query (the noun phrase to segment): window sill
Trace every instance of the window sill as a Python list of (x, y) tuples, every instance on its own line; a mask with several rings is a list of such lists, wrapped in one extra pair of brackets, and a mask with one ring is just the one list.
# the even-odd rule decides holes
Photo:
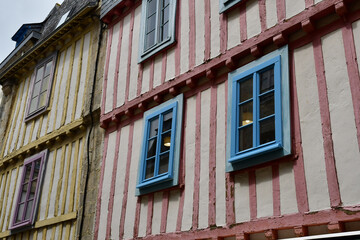
[(145, 181), (137, 185), (137, 188), (141, 189), (154, 186), (155, 185), (159, 184), (163, 182), (169, 181), (173, 179), (171, 175), (167, 174)]
[(29, 116), (25, 117), (24, 122), (27, 123), (37, 118), (43, 114), (45, 114), (49, 112), (50, 110), (50, 108), (48, 107), (45, 108), (37, 111), (36, 112)]
[(259, 147), (247, 150), (244, 151), (232, 157), (228, 160), (231, 163), (236, 163), (241, 161), (244, 160), (260, 156), (260, 155), (275, 151), (283, 147), (281, 143), (274, 142), (272, 143), (260, 146)]

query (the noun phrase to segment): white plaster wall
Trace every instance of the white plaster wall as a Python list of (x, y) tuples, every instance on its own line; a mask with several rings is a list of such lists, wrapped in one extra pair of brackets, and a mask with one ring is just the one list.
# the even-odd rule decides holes
[(39, 118), (35, 120), (34, 129), (32, 133), (31, 140), (31, 141), (35, 141), (36, 139), (37, 134), (39, 127), (40, 122), (40, 118)]
[(227, 16), (228, 18), (227, 25), (228, 29), (227, 44), (227, 48), (230, 49), (239, 44), (240, 44), (240, 23), (239, 16), (240, 18), (240, 13), (238, 9), (234, 9), (236, 10), (229, 11)]
[(47, 123), (49, 114), (44, 114), (43, 116), (43, 120), (40, 131), (40, 137), (44, 136), (45, 134)]
[(189, 69), (189, 8), (188, 1), (181, 1), (181, 11), (180, 9), (181, 15), (181, 27), (179, 36), (180, 40), (181, 49), (179, 50), (181, 51), (180, 56), (180, 72), (181, 74), (188, 71)]
[(280, 195), (280, 201), (281, 213), (282, 215), (287, 214), (289, 214), (298, 212), (296, 194), (294, 175), (293, 167), (293, 163), (291, 162), (286, 162), (279, 165), (279, 173)]
[(305, 1), (293, 0), (286, 0), (285, 4), (286, 6), (286, 17), (287, 19), (292, 17), (296, 15), (305, 9)]
[[(356, 54), (357, 58), (358, 57), (360, 56), (360, 25), (360, 20), (353, 22), (352, 27), (354, 39)], [(360, 70), (360, 62), (359, 60), (357, 61), (358, 67)]]
[(149, 91), (150, 79), (150, 73), (151, 65), (151, 61), (145, 61), (143, 65), (143, 74), (142, 85), (141, 94), (145, 93), (145, 92)]
[(141, 6), (135, 9), (134, 23), (132, 45), (131, 59), (130, 76), (129, 96), (129, 100), (131, 100), (135, 98), (136, 97), (137, 89), (138, 69), (139, 71), (138, 58), (138, 48), (139, 40), (140, 30), (141, 10)]
[[(8, 223), (7, 219), (9, 214), (9, 212), (13, 210), (10, 205), (10, 203), (12, 199), (12, 194), (15, 187), (16, 179), (16, 168), (13, 169), (7, 172), (9, 173), (8, 174), (7, 181), (5, 182), (6, 186), (3, 199), (1, 200), (3, 200), (0, 213), (0, 222), (4, 223), (3, 224), (1, 231), (5, 231)], [(9, 219), (11, 223), (11, 221), (13, 219)]]
[(207, 89), (201, 93), (201, 124), (200, 128), (201, 133), (200, 142), (200, 172), (199, 195), (199, 218), (198, 225), (199, 229), (208, 227), (208, 220), (209, 198), (209, 150), (210, 128), (210, 115), (211, 89)]
[(248, 173), (243, 173), (235, 175), (234, 180), (234, 186), (235, 218), (237, 223), (249, 221), (250, 219), (250, 212), (249, 191), (249, 177)]
[(267, 0), (265, 1), (266, 7), (266, 16), (267, 28), (270, 28), (277, 24), (277, 13), (276, 0)]
[(146, 195), (141, 197), (140, 215), (139, 224), (138, 237), (142, 237), (146, 236), (147, 219), (148, 205), (148, 196)]
[(68, 175), (68, 181), (66, 186), (64, 182), (64, 188), (66, 188), (65, 208), (64, 211), (65, 214), (70, 212), (70, 197), (74, 197), (75, 196), (71, 196), (70, 192), (72, 191), (71, 188), (72, 187), (71, 185), (73, 180), (72, 177), (74, 176), (76, 177), (74, 170), (74, 165), (75, 167), (78, 162), (79, 156), (77, 156), (75, 155), (77, 143), (75, 142), (71, 143), (72, 146), (71, 151), (71, 156), (69, 160), (70, 162), (69, 170)]
[(30, 77), (27, 77), (25, 81), (25, 87), (23, 93), (25, 97), (25, 98), (22, 99), (21, 118), (20, 117), (21, 124), (19, 124), (18, 129), (18, 134), (17, 132), (18, 137), (17, 141), (14, 142), (14, 148), (12, 149), (19, 149), (21, 145), (21, 141), (24, 131), (24, 130), (26, 127), (24, 121), (25, 114), (27, 105), (27, 98), (28, 98), (27, 94), (30, 82)]
[(125, 219), (124, 230), (124, 238), (128, 239), (133, 237), (133, 223), (134, 225), (136, 207), (137, 197), (135, 197), (135, 192), (137, 175), (138, 165), (140, 153), (139, 148), (136, 146), (141, 146), (142, 137), (143, 133), (143, 122), (141, 118), (134, 123), (134, 129), (132, 153), (130, 169), (128, 192), (127, 206)]
[(211, 1), (210, 8), (211, 20), (210, 18), (211, 30), (210, 28), (211, 34), (211, 44), (210, 57), (213, 58), (219, 55), (220, 53), (220, 19), (221, 15), (219, 15), (219, 1)]
[[(56, 216), (54, 215), (55, 207), (56, 196), (58, 185), (58, 180), (63, 176), (60, 176), (60, 168), (62, 152), (62, 148), (58, 148), (56, 154), (56, 160), (54, 157), (55, 165), (55, 169), (53, 181), (52, 190), (50, 195), (49, 208), (48, 217), (50, 218)], [(47, 167), (47, 172), (49, 171)]]
[(226, 107), (225, 98), (227, 97), (225, 93), (225, 83), (220, 83), (217, 88), (217, 100), (216, 104), (217, 110), (216, 120), (217, 118), (216, 133), (216, 226), (224, 226), (226, 223), (226, 188), (225, 177), (226, 147)]
[(262, 217), (273, 216), (273, 196), (272, 175), (272, 168), (270, 167), (265, 167), (267, 168), (262, 168), (258, 170), (256, 170), (256, 187), (257, 209), (257, 216), (258, 218)]
[(254, 36), (258, 35), (261, 31), (260, 17), (259, 10), (259, 6), (258, 1), (248, 1), (246, 4), (246, 13), (247, 31), (248, 39), (252, 38)]
[(75, 186), (74, 197), (75, 197), (73, 205), (73, 209), (77, 209), (77, 203), (79, 199), (79, 195), (78, 194), (80, 190), (80, 188), (81, 180), (78, 179), (81, 179), (81, 171), (83, 159), (86, 153), (84, 152), (85, 148), (84, 140), (82, 137), (79, 141), (79, 154), (77, 164), (77, 169), (76, 173)]
[[(152, 229), (152, 235), (155, 235), (160, 233), (161, 218), (162, 208), (162, 201), (163, 191), (162, 193), (161, 191), (154, 194), (153, 209)], [(171, 209), (170, 210), (171, 212)]]
[(160, 85), (161, 85), (162, 67), (162, 54), (158, 54), (155, 58), (154, 63), (154, 74), (153, 79), (154, 77), (153, 83), (153, 87), (155, 88)]
[(185, 188), (184, 193), (185, 194), (184, 199), (184, 206), (181, 231), (185, 231), (189, 230), (192, 226), (193, 204), (194, 180), (194, 171), (195, 161), (194, 163), (195, 155), (195, 131), (196, 127), (195, 122), (196, 122), (195, 118), (196, 114), (196, 97), (194, 96), (186, 99), (187, 103), (186, 104), (187, 108), (186, 117), (186, 122), (184, 127), (185, 129), (185, 145), (184, 149), (185, 153), (185, 186), (190, 186)]
[(323, 1), (324, 0), (314, 0), (314, 4), (316, 4)]
[(61, 185), (60, 186), (60, 193), (58, 197), (58, 206), (55, 206), (55, 210), (56, 208), (58, 212), (57, 211), (58, 215), (64, 214), (62, 210), (64, 208), (61, 206), (66, 203), (64, 197), (67, 193), (66, 194), (65, 184), (67, 172), (68, 164), (71, 159), (69, 158), (71, 158), (69, 154), (71, 154), (71, 145), (69, 144), (70, 145), (66, 145), (64, 155), (65, 155), (64, 160), (64, 165), (63, 172), (62, 176), (58, 180)]
[(117, 169), (116, 176), (115, 188), (114, 197), (114, 202), (112, 219), (111, 232), (111, 236), (116, 239), (119, 235), (120, 218), (122, 210), (122, 206), (124, 186), (126, 171), (126, 166), (128, 150), (129, 136), (129, 126), (127, 125), (121, 129), (120, 143), (118, 150), (119, 152)]
[(309, 44), (295, 50), (294, 55), (296, 81), (298, 98), (299, 112), (301, 131), (303, 155), (306, 181), (309, 205), (309, 209), (312, 211), (329, 208), (330, 205), (325, 166), (322, 129), (321, 122), (317, 82), (315, 67), (313, 47)]
[(195, 29), (196, 27), (195, 33), (196, 37), (195, 48), (195, 66), (197, 66), (203, 63), (204, 59), (205, 41), (205, 23), (204, 19), (205, 15), (205, 10), (204, 12), (205, 6), (204, 1), (194, 1), (195, 3)]
[(123, 20), (123, 29), (121, 47), (119, 66), (118, 78), (117, 99), (117, 107), (121, 106), (124, 104), (125, 100), (126, 80), (127, 76), (128, 56), (129, 46), (130, 22), (131, 14), (128, 14)]
[(326, 81), (327, 82), (329, 106), (334, 152), (339, 185), (341, 195), (341, 199), (344, 205), (352, 205), (359, 204), (360, 200), (360, 189), (357, 183), (360, 182), (360, 160), (360, 156), (354, 112), (352, 101), (352, 97), (347, 70), (343, 39), (341, 29), (329, 34), (322, 38), (324, 61)]
[(113, 108), (114, 87), (116, 70), (116, 64), (117, 52), (119, 51), (118, 47), (119, 39), (120, 25), (120, 21), (113, 26), (112, 39), (111, 43), (109, 61), (107, 79), (106, 95), (105, 102), (105, 113), (110, 112)]
[(101, 204), (100, 209), (99, 226), (103, 226), (99, 228), (98, 236), (98, 239), (105, 239), (108, 213), (108, 205), (109, 201), (111, 184), (112, 176), (113, 163), (115, 154), (114, 150), (116, 146), (116, 137), (117, 133), (116, 131), (109, 134), (108, 142), (107, 151), (105, 158), (105, 161), (102, 162), (102, 166), (104, 169), (104, 177), (102, 186)]
[(172, 48), (167, 51), (167, 55), (166, 72), (166, 76), (165, 81), (168, 81), (174, 78), (175, 76), (175, 48)]
[(170, 191), (169, 196), (168, 215), (167, 214), (166, 232), (174, 232), (176, 231), (177, 219), (179, 206), (180, 194), (180, 190), (172, 190), (174, 191)]
[(26, 129), (25, 133), (24, 144), (22, 145), (27, 145), (29, 142), (31, 128), (31, 124), (29, 123), (30, 124), (26, 124)]

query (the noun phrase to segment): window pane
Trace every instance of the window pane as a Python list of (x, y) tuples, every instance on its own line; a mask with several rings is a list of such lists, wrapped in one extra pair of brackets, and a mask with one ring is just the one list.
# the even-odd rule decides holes
[(154, 176), (154, 168), (155, 164), (155, 160), (154, 158), (150, 160), (147, 160), (146, 163), (146, 170), (145, 179), (146, 179), (150, 178)]
[(47, 101), (47, 91), (44, 92), (40, 94), (39, 107), (40, 108), (45, 106)]
[(158, 133), (159, 118), (157, 116), (156, 118), (150, 121), (150, 127), (149, 138), (156, 136)]
[(167, 133), (162, 135), (161, 148), (161, 152), (164, 152), (170, 150), (171, 138), (171, 132), (169, 132)]
[(49, 79), (50, 79), (50, 75), (49, 75), (43, 79), (41, 88), (41, 92), (47, 91), (48, 87)]
[(37, 109), (38, 97), (36, 97), (32, 99), (30, 105), (29, 113), (31, 113), (35, 111)]
[(33, 199), (35, 195), (36, 188), (37, 182), (37, 180), (35, 180), (31, 182), (30, 192), (29, 197), (29, 199)]
[(156, 15), (151, 15), (153, 16), (149, 16), (149, 18), (147, 20), (147, 28), (146, 33), (149, 33), (155, 30), (156, 19)]
[(165, 154), (160, 156), (159, 171), (158, 175), (159, 174), (160, 174), (168, 172), (169, 158), (169, 153), (167, 153)]
[(275, 139), (275, 119), (276, 118), (273, 117), (260, 121), (260, 144), (262, 144), (276, 140)]
[(171, 0), (164, 0), (163, 2), (163, 6), (165, 6), (169, 5), (170, 1)]
[(21, 195), (20, 202), (24, 202), (26, 199), (27, 192), (28, 184), (24, 184), (22, 187)]
[(52, 65), (52, 61), (50, 61), (50, 62), (46, 64), (46, 68), (44, 76), (46, 76), (50, 75), (50, 73)]
[(167, 22), (168, 22), (169, 18), (169, 13), (170, 7), (169, 6), (165, 7), (162, 11), (162, 20), (161, 24), (163, 24)]
[(168, 31), (169, 23), (167, 22), (166, 24), (162, 26), (161, 31), (161, 37), (160, 41), (166, 40), (168, 36)]
[(31, 218), (30, 217), (33, 205), (33, 200), (30, 200), (28, 203), (26, 210), (26, 211), (25, 219), (23, 220), (27, 220)]
[(249, 102), (248, 102), (239, 106), (239, 126), (243, 126), (249, 124), (253, 122), (253, 102), (251, 101)]
[(16, 218), (16, 222), (22, 221), (22, 217), (24, 212), (24, 205), (26, 204), (22, 203), (24, 204), (20, 204), (18, 210), (17, 216)]
[(34, 171), (33, 174), (32, 179), (33, 179), (37, 178), (39, 173), (41, 161), (41, 159), (39, 159), (35, 161)]
[(156, 152), (157, 138), (153, 139), (148, 141), (148, 147), (147, 158), (149, 158), (153, 156), (155, 156)]
[(155, 13), (156, 11), (156, 2), (158, 1), (154, 0), (148, 0), (148, 6), (147, 4), (148, 12), (147, 16), (149, 16)]
[(166, 114), (163, 117), (163, 127), (162, 132), (164, 132), (170, 130), (172, 125), (172, 112), (170, 112)]
[(27, 183), (29, 181), (31, 172), (31, 168), (32, 164), (29, 164), (25, 166), (26, 168), (25, 176), (24, 181), (23, 183)]
[(259, 74), (260, 80), (260, 93), (263, 93), (270, 90), (274, 88), (274, 70), (273, 68)]
[(33, 90), (32, 96), (33, 98), (39, 95), (40, 93), (41, 86), (41, 82), (36, 82), (38, 83), (35, 83)]
[(36, 76), (36, 81), (34, 82), (38, 82), (43, 78), (44, 68), (45, 67), (40, 67), (42, 68), (38, 69)]
[(252, 124), (243, 128), (239, 129), (239, 151), (242, 151), (247, 149), (252, 148), (253, 134), (253, 126)]
[(274, 92), (270, 92), (272, 93), (269, 93), (260, 97), (260, 118), (263, 118), (270, 115), (274, 114)]
[(252, 78), (246, 80), (241, 82), (240, 85), (240, 102), (246, 101), (247, 100), (251, 98), (252, 98), (253, 90), (253, 82)]
[(155, 31), (154, 31), (150, 32), (150, 33), (146, 35), (146, 44), (145, 49), (149, 49), (151, 47), (155, 44)]

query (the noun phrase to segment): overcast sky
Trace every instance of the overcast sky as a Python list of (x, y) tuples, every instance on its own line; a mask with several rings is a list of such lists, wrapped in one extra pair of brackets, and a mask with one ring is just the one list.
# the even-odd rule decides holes
[(0, 63), (8, 56), (15, 47), (15, 42), (10, 39), (22, 25), (28, 23), (39, 23), (43, 21), (54, 6), (57, 2), (61, 4), (64, 0), (0, 0)]

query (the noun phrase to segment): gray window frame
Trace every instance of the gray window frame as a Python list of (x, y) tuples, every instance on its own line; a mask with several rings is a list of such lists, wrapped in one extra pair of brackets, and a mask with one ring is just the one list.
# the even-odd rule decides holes
[(219, 0), (219, 12), (222, 13), (224, 12), (236, 4), (242, 1), (243, 0)]

